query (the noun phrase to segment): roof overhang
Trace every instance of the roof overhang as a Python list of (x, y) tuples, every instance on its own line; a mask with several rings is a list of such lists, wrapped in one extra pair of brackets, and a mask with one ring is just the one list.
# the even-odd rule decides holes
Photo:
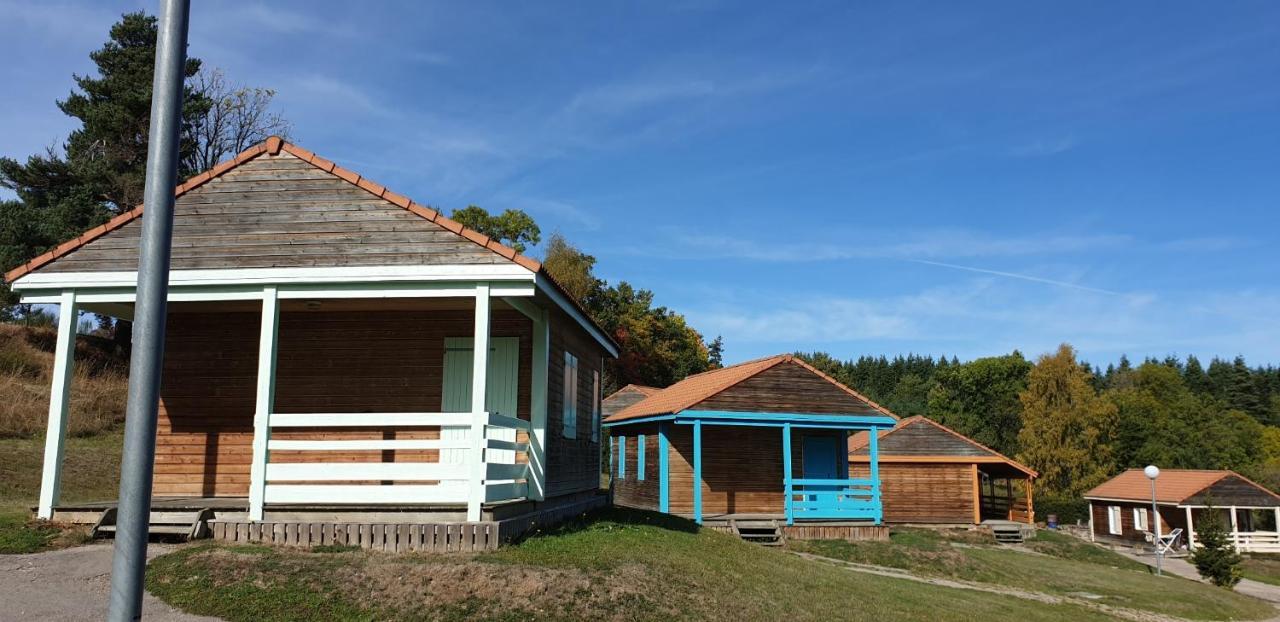
[(891, 427), (897, 423), (894, 418), (884, 415), (852, 415), (809, 413), (792, 413), (684, 410), (678, 413), (645, 417), (640, 417), (613, 422), (604, 422), (603, 427), (609, 427), (663, 421), (670, 421), (676, 424), (693, 424), (756, 427), (782, 427), (787, 425), (798, 428), (841, 429), (882, 429)]
[[(174, 270), (169, 273), (169, 302), (260, 300), (265, 286), (276, 286), (279, 298), (376, 298), (463, 297), (474, 296), (476, 283), (489, 283), (491, 296), (509, 298), (532, 297), (539, 291), (583, 328), (597, 343), (614, 357), (618, 356), (618, 346), (544, 275), (517, 264), (469, 264), (447, 265), (220, 269)], [(74, 290), (81, 304), (129, 304), (136, 300), (137, 271), (112, 271), (108, 272), (32, 272), (19, 277), (11, 286), (25, 304), (57, 304), (63, 291)]]

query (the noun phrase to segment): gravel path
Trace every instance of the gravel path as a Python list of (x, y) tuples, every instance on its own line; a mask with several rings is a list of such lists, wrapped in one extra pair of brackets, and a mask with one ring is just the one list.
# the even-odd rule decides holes
[[(78, 621), (106, 619), (113, 548), (109, 542), (33, 554), (0, 556), (0, 592), (3, 602), (0, 619), (9, 620)], [(193, 616), (175, 610), (149, 594), (144, 595), (144, 619), (148, 621), (216, 621), (216, 618)], [(148, 546), (148, 559), (173, 550), (175, 546), (153, 543)]]

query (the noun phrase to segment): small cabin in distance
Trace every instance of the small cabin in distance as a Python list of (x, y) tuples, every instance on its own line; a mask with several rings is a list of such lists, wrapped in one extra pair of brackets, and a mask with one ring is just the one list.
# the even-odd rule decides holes
[(850, 479), (846, 443), (850, 433), (887, 429), (897, 421), (893, 414), (791, 355), (778, 355), (695, 375), (659, 391), (630, 387), (609, 398), (606, 403), (635, 400), (604, 419), (611, 441), (614, 504), (683, 516), (712, 527), (737, 532), (745, 526), (769, 530), (772, 538), (885, 538), (875, 444), (871, 443), (868, 474)]
[[(1231, 470), (1201, 470), (1161, 469), (1154, 486), (1141, 469), (1129, 469), (1084, 494), (1090, 505), (1090, 535), (1093, 540), (1133, 546), (1149, 545), (1148, 534), (1170, 535), (1174, 530), (1181, 530), (1174, 548), (1194, 548), (1196, 544), (1196, 525), (1204, 520), (1210, 512), (1216, 513), (1229, 532), (1234, 546), (1242, 552), (1280, 553), (1280, 496)], [(1153, 515), (1153, 492), (1158, 512)]]
[[(1031, 484), (1038, 474), (1034, 470), (926, 417), (917, 416), (901, 420), (893, 429), (882, 432), (879, 441), (879, 458), (885, 521), (892, 524), (935, 524), (964, 525), (979, 524), (985, 521), (1009, 521), (1034, 525), (1035, 516)], [(868, 434), (860, 434), (851, 438), (849, 444), (851, 477), (864, 476), (869, 470)]]

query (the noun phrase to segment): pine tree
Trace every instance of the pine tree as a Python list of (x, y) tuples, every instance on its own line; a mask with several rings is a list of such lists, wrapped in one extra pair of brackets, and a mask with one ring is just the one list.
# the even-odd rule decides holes
[(1196, 523), (1196, 546), (1191, 555), (1191, 561), (1195, 565), (1200, 576), (1220, 587), (1232, 588), (1242, 579), (1242, 557), (1235, 549), (1230, 540), (1223, 521), (1218, 510), (1210, 505), (1202, 515), (1200, 521)]

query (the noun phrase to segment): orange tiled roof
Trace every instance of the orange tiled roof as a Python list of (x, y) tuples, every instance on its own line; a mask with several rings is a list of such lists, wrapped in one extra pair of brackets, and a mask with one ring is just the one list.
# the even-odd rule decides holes
[(865, 402), (872, 408), (892, 417), (897, 418), (891, 412), (795, 357), (788, 354), (758, 359), (719, 369), (692, 375), (669, 387), (659, 390), (642, 400), (607, 418), (608, 423), (643, 417), (677, 413), (779, 364), (786, 363), (797, 364), (820, 376), (851, 395)]
[[(1180, 503), (1202, 491), (1225, 477), (1234, 476), (1255, 486), (1273, 496), (1277, 496), (1263, 487), (1230, 470), (1199, 470), (1161, 469), (1157, 482), (1156, 498), (1159, 503)], [(1130, 469), (1085, 493), (1084, 498), (1091, 498), (1146, 501), (1151, 501), (1151, 485), (1149, 480), (1141, 469)]]
[[(357, 186), (372, 194), (436, 224), (534, 272), (541, 272), (541, 263), (447, 217), (435, 210), (412, 201), (408, 197), (392, 192), (384, 186), (319, 156), (310, 151), (272, 136), (212, 168), (189, 179), (174, 189), (176, 198), (264, 154), (276, 155), (283, 150), (321, 170), (328, 172)], [(142, 216), (144, 207), (139, 205), (108, 221), (7, 272), (3, 277), (9, 283)]]

